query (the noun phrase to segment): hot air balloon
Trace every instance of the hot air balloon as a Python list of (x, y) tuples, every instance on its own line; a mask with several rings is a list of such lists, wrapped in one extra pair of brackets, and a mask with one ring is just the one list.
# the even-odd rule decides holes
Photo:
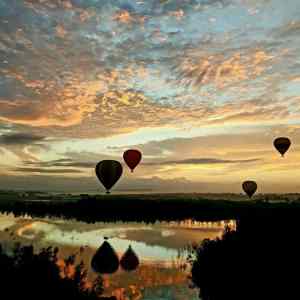
[(130, 150), (125, 151), (123, 155), (124, 160), (129, 168), (131, 169), (131, 172), (133, 172), (134, 168), (139, 164), (142, 158), (142, 155), (140, 151), (138, 150), (132, 149), (128, 149)]
[(244, 183), (243, 181), (242, 187), (244, 191), (248, 196), (250, 199), (256, 191), (257, 189), (257, 185), (255, 181), (245, 181)]
[(139, 261), (138, 257), (131, 247), (130, 245), (123, 255), (120, 261), (120, 264), (123, 270), (127, 271), (131, 271), (135, 270), (138, 266), (139, 265)]
[(106, 189), (106, 193), (109, 193), (109, 191), (119, 179), (121, 177), (123, 170), (122, 166), (119, 161), (111, 160), (104, 160), (99, 162), (96, 166), (95, 171), (97, 176), (99, 180), (103, 185)]
[(96, 252), (92, 259), (91, 264), (92, 269), (96, 272), (102, 274), (110, 274), (114, 273), (118, 270), (119, 266), (119, 260), (118, 256), (115, 251), (109, 243), (105, 240), (103, 243)]
[(286, 152), (289, 148), (291, 144), (291, 142), (289, 138), (285, 137), (279, 137), (275, 139), (273, 143), (274, 146), (277, 150), (282, 156), (283, 157)]

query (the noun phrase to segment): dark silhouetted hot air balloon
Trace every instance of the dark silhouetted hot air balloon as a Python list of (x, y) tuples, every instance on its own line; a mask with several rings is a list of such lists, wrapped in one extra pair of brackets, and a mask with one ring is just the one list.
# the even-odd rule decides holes
[(130, 150), (125, 151), (123, 155), (124, 160), (129, 168), (131, 169), (131, 172), (133, 172), (134, 168), (139, 164), (142, 158), (142, 155), (140, 151), (138, 150), (132, 149), (128, 149)]
[(109, 191), (120, 178), (122, 174), (123, 170), (122, 166), (119, 161), (111, 160), (103, 160), (96, 165), (95, 171), (97, 176), (99, 180), (103, 185), (106, 189), (106, 193), (109, 193)]
[(250, 199), (256, 191), (257, 189), (257, 185), (255, 181), (245, 181), (244, 183), (243, 181), (242, 187), (244, 191), (249, 197)]
[(139, 259), (138, 257), (131, 247), (130, 245), (123, 255), (120, 261), (120, 264), (123, 270), (127, 271), (131, 271), (136, 270), (139, 264)]
[(102, 274), (110, 274), (114, 273), (118, 270), (119, 266), (119, 260), (118, 256), (115, 251), (109, 243), (105, 240), (103, 243), (96, 252), (92, 259), (91, 264), (92, 269), (96, 272)]
[(289, 148), (291, 144), (291, 142), (289, 138), (285, 137), (279, 137), (275, 139), (273, 143), (274, 146), (277, 150), (282, 156), (283, 157), (286, 152)]

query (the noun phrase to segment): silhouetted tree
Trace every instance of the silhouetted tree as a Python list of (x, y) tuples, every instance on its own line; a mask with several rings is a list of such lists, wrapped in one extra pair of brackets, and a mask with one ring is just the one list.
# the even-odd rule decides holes
[(195, 257), (191, 260), (192, 265), (191, 278), (194, 285), (199, 288), (201, 298), (204, 300), (211, 300), (272, 299), (300, 299), (300, 291), (298, 287), (300, 260), (299, 231), (300, 227), (299, 220), (295, 218), (291, 218), (289, 214), (282, 212), (282, 217), (268, 215), (260, 216), (251, 215), (245, 216), (238, 221), (237, 232), (227, 229), (222, 238), (218, 238), (213, 240), (206, 240), (198, 247), (193, 248)]
[(72, 274), (67, 274), (63, 269), (63, 276), (61, 273), (62, 271), (58, 264), (58, 257), (57, 259), (58, 248), (51, 247), (43, 249), (38, 253), (34, 253), (33, 246), (26, 246), (22, 247), (17, 244), (13, 251), (13, 254), (10, 256), (3, 252), (1, 245), (0, 248), (0, 275), (1, 297), (5, 297), (5, 299), (24, 299), (39, 300), (44, 299), (48, 300), (60, 299), (85, 300), (108, 299), (115, 299), (114, 297), (106, 298), (99, 297), (103, 291), (102, 280), (99, 276), (92, 284), (90, 288), (86, 288), (87, 274), (82, 263), (75, 265), (75, 257), (71, 256), (63, 261), (66, 267), (74, 266), (74, 270)]

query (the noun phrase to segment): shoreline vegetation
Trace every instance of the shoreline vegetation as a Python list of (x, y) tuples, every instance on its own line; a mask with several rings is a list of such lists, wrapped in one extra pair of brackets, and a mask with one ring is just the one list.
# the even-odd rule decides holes
[(37, 254), (34, 250), (33, 246), (22, 246), (16, 243), (12, 254), (9, 255), (4, 252), (0, 243), (0, 277), (2, 294), (11, 299), (28, 299), (35, 300), (44, 299), (48, 300), (59, 299), (88, 300), (117, 300), (115, 296), (107, 297), (102, 296), (104, 291), (103, 284), (103, 278), (98, 276), (92, 281), (88, 280), (88, 275), (84, 263), (75, 263), (76, 255), (72, 255), (62, 260), (58, 258), (59, 249), (50, 247), (42, 249)]
[(277, 299), (300, 299), (299, 276), (300, 261), (299, 256), (300, 251), (299, 234), (300, 225), (299, 215), (287, 214), (279, 215), (269, 215), (268, 218), (259, 216), (243, 217), (237, 221), (236, 231), (227, 228), (221, 238), (210, 240), (205, 240), (199, 245), (194, 247), (190, 260), (192, 266), (191, 277), (193, 285), (199, 289), (199, 298), (204, 300)]

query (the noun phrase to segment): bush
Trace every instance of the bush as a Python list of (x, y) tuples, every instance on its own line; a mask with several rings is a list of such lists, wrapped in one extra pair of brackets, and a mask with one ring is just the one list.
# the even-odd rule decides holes
[(299, 242), (299, 220), (282, 216), (282, 218), (277, 218), (270, 217), (260, 218), (252, 216), (252, 218), (248, 218), (242, 219), (238, 222), (237, 231), (227, 229), (224, 233), (223, 237), (212, 240), (206, 240), (198, 247), (194, 247), (194, 255), (191, 261), (192, 265), (191, 274), (191, 278), (194, 285), (199, 288), (199, 296), (204, 300), (227, 300), (263, 299), (267, 300), (272, 299), (300, 299), (300, 291), (298, 288), (300, 259), (299, 255), (300, 251)]
[(84, 264), (74, 265), (75, 256), (71, 256), (63, 261), (59, 266), (57, 257), (58, 249), (49, 247), (36, 254), (32, 246), (16, 246), (11, 256), (4, 253), (0, 244), (0, 272), (1, 294), (6, 295), (6, 299), (15, 299), (48, 300), (61, 299), (84, 300), (105, 299), (98, 296), (103, 292), (102, 280), (100, 277), (88, 285), (87, 277), (87, 273), (84, 269)]

